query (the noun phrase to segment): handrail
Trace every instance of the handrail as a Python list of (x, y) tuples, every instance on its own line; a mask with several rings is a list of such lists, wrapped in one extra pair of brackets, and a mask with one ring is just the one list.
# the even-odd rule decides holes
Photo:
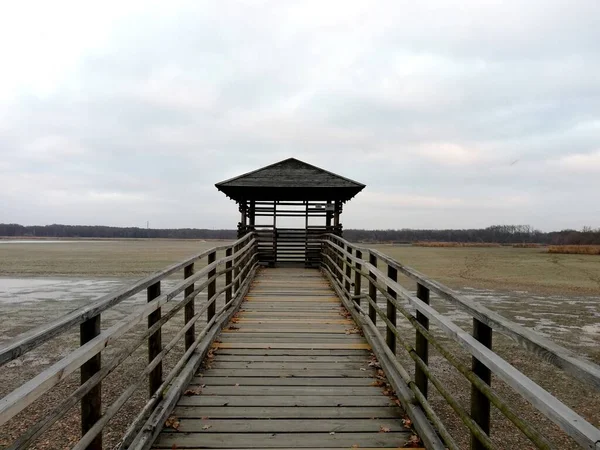
[(61, 334), (73, 326), (78, 325), (129, 298), (168, 276), (201, 259), (213, 252), (222, 251), (240, 244), (246, 240), (248, 235), (230, 244), (214, 247), (192, 256), (182, 261), (173, 264), (114, 292), (102, 296), (87, 305), (77, 309), (51, 322), (18, 335), (7, 344), (0, 348), (0, 367)]
[(555, 365), (582, 381), (600, 390), (600, 366), (577, 357), (575, 353), (568, 349), (559, 345), (535, 332), (507, 319), (496, 312), (466, 298), (445, 285), (429, 278), (411, 267), (406, 266), (381, 252), (375, 249), (352, 244), (336, 235), (328, 234), (327, 236), (354, 249), (374, 255), (380, 260), (412, 279), (482, 322), (512, 339), (525, 349), (532, 352), (545, 361)]
[[(250, 284), (258, 265), (256, 233), (249, 233), (231, 244), (214, 247), (172, 265), (117, 291), (100, 297), (91, 303), (45, 325), (20, 335), (0, 349), (0, 365), (16, 358), (80, 324), (82, 345), (0, 399), (0, 426), (6, 423), (81, 367), (81, 385), (61, 402), (41, 420), (22, 433), (9, 448), (16, 449), (26, 448), (80, 401), (82, 405), (82, 438), (75, 448), (102, 449), (102, 430), (131, 396), (143, 380), (149, 379), (150, 399), (134, 424), (139, 425), (160, 405), (166, 386), (186, 369), (188, 363), (197, 363), (199, 346), (208, 349), (207, 340), (212, 341), (224, 323), (223, 318), (235, 312)], [(148, 364), (121, 394), (117, 400), (103, 412), (99, 384), (146, 341), (148, 342)], [(144, 289), (148, 290), (148, 301), (104, 331), (100, 329), (100, 314)], [(147, 320), (148, 324), (142, 335), (126, 341), (124, 347), (100, 363), (99, 355), (108, 347), (114, 346), (121, 336)], [(185, 309), (184, 325), (165, 347), (160, 345), (162, 326)], [(162, 361), (185, 338), (185, 352), (164, 380), (162, 376)], [(164, 278), (182, 270), (184, 279), (161, 295), (160, 284)], [(195, 311), (195, 298), (202, 290), (207, 290), (207, 298), (199, 310)], [(207, 314), (207, 323), (198, 336), (194, 333), (202, 314)], [(208, 257), (207, 264), (194, 273), (194, 263)], [(177, 299), (176, 303), (165, 315), (161, 314), (162, 306)], [(225, 295), (225, 306), (216, 312), (216, 300)], [(217, 280), (225, 275), (225, 284), (217, 289)], [(225, 251), (225, 255), (218, 258), (216, 253)], [(129, 433), (138, 432), (130, 428)]]
[[(433, 413), (427, 399), (427, 381), (431, 381), (436, 388), (471, 432), (473, 449), (494, 448), (487, 435), (489, 431), (489, 407), (492, 403), (539, 448), (553, 448), (544, 436), (523, 418), (489, 386), (492, 372), (585, 448), (600, 450), (600, 430), (586, 420), (512, 366), (490, 348), (492, 328), (511, 337), (518, 335), (520, 345), (543, 357), (550, 352), (557, 356), (551, 361), (568, 372), (577, 371), (579, 379), (597, 389), (600, 368), (592, 363), (577, 359), (572, 352), (544, 338), (461, 296), (439, 283), (433, 281), (376, 250), (355, 245), (335, 235), (327, 235), (323, 237), (322, 266), (326, 273), (364, 325), (375, 327), (376, 316), (380, 317), (385, 324), (387, 337), (382, 337), (377, 330), (378, 340), (385, 341), (390, 352), (395, 353), (396, 342), (400, 343), (415, 363), (415, 377), (406, 381), (433, 423), (445, 432), (442, 422)], [(432, 344), (472, 385), (472, 405), (471, 414), (465, 411), (428, 368), (427, 344)], [(473, 337), (429, 305), (429, 290), (469, 313), (474, 319)], [(452, 340), (461, 345), (473, 357), (473, 368), (467, 368), (428, 331), (430, 321)], [(416, 330), (416, 347), (403, 339), (395, 324), (398, 310)], [(397, 282), (398, 272), (418, 282), (417, 296), (413, 295)], [(369, 284), (369, 294), (360, 293), (360, 279), (366, 279)], [(377, 293), (386, 299), (387, 310), (382, 310), (376, 303)], [(398, 298), (408, 302), (416, 311), (416, 316), (409, 312)], [(377, 267), (378, 259), (387, 265), (387, 275)], [(367, 299), (369, 308), (368, 313), (360, 305), (360, 299)], [(455, 443), (442, 434), (448, 448), (454, 448)]]

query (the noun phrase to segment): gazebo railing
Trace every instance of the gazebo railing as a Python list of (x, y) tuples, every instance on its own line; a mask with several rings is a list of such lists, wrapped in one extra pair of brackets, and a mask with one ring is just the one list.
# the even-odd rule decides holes
[[(459, 449), (458, 444), (430, 402), (428, 393), (431, 384), (470, 432), (472, 449), (495, 448), (490, 436), (491, 405), (522, 432), (536, 448), (549, 449), (553, 447), (544, 434), (491, 386), (492, 375), (498, 378), (585, 449), (600, 450), (600, 430), (494, 352), (491, 347), (493, 330), (513, 339), (519, 346), (531, 352), (532, 356), (553, 364), (561, 370), (595, 390), (600, 391), (600, 366), (581, 359), (570, 351), (482, 306), (459, 295), (452, 290), (376, 250), (355, 245), (333, 234), (324, 236), (322, 244), (322, 267), (334, 287), (378, 354), (388, 355), (380, 360), (387, 373), (397, 373), (398, 377), (389, 380), (410, 416), (416, 404), (420, 406), (430, 421), (434, 424), (448, 448)], [(467, 411), (441, 380), (429, 361), (430, 346), (464, 377), (471, 385), (471, 409)], [(430, 291), (471, 317), (473, 322), (472, 334), (468, 333), (430, 304)], [(447, 338), (460, 346), (472, 359), (470, 367), (439, 337), (432, 332), (430, 325)], [(414, 376), (398, 362), (397, 353), (400, 349), (414, 361)], [(397, 282), (400, 274), (417, 283), (416, 296)], [(399, 326), (398, 319), (414, 328), (414, 340), (408, 340)], [(379, 306), (377, 297), (385, 299), (385, 307)], [(384, 332), (377, 328), (378, 322), (385, 324)]]
[[(0, 400), (0, 427), (16, 419), (38, 400), (55, 388), (77, 370), (81, 373), (81, 384), (47, 413), (44, 418), (34, 423), (6, 448), (14, 450), (26, 448), (39, 438), (54, 424), (80, 403), (82, 436), (73, 448), (100, 450), (102, 446), (102, 432), (132, 395), (147, 381), (149, 391), (148, 400), (139, 410), (120, 440), (119, 448), (147, 448), (160, 430), (177, 399), (209, 350), (210, 344), (223, 326), (227, 323), (241, 302), (250, 285), (258, 265), (255, 234), (250, 233), (233, 243), (212, 248), (168, 267), (115, 292), (102, 296), (89, 304), (43, 326), (24, 333), (0, 348), (0, 366), (7, 364), (45, 343), (55, 340), (79, 324), (80, 346), (8, 394)], [(128, 362), (134, 351), (147, 346), (148, 364), (119, 392), (116, 400), (109, 405), (103, 404), (101, 384), (107, 376)], [(112, 311), (118, 304), (145, 290), (148, 300), (103, 331), (101, 325), (101, 314)], [(183, 324), (165, 346), (162, 342), (164, 325), (178, 318)], [(177, 347), (183, 353), (168, 373), (163, 374), (163, 361)], [(161, 282), (178, 273), (184, 279), (164, 292)], [(200, 292), (206, 292), (206, 301), (195, 301)], [(135, 329), (139, 330), (135, 336), (123, 339), (124, 335)], [(223, 300), (223, 306), (217, 310), (217, 299)], [(167, 305), (173, 306), (164, 312)]]

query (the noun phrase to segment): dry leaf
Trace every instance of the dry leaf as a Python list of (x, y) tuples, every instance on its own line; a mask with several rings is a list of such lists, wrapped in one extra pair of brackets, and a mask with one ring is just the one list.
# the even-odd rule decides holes
[(171, 416), (166, 420), (165, 425), (166, 428), (171, 428), (177, 430), (179, 429), (180, 425), (180, 423), (177, 417), (173, 416)]
[(202, 425), (202, 430), (207, 430), (213, 427), (211, 426), (213, 425), (204, 425), (203, 427)]
[(353, 448), (359, 448), (359, 445), (358, 444), (354, 444), (350, 447)]
[(328, 434), (332, 435), (335, 435), (335, 432), (333, 431)]
[(416, 435), (412, 435), (409, 439), (407, 443), (405, 445), (406, 448), (417, 448), (422, 447), (422, 444), (420, 438)]
[(185, 396), (190, 396), (201, 395), (202, 393), (202, 389), (199, 387), (198, 387), (194, 389), (189, 389), (183, 392)]
[(404, 427), (409, 428), (411, 428), (412, 424), (412, 421), (408, 418), (404, 418), (406, 419), (402, 419), (402, 420)]
[(209, 420), (209, 417), (208, 416), (205, 416), (201, 417), (201, 420)]
[(237, 383), (233, 386), (238, 387), (240, 386), (239, 383)]
[(236, 326), (232, 325), (228, 327), (228, 330), (239, 330), (240, 328)]
[(380, 428), (380, 432), (384, 433), (388, 433), (392, 430), (388, 427), (382, 426)]

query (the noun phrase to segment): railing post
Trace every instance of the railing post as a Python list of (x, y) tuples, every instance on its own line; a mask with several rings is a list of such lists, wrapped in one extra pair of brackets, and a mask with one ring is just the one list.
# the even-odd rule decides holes
[[(391, 351), (395, 354), (396, 352), (396, 337), (388, 325), (386, 328), (386, 342)], [(395, 328), (396, 324), (396, 307), (391, 301), (387, 300), (387, 318)], [(393, 267), (388, 265), (387, 276), (393, 281), (397, 281), (397, 270)], [(388, 287), (387, 291), (390, 296), (397, 299), (397, 295), (395, 291)]]
[(344, 285), (349, 299), (350, 299), (351, 295), (351, 284), (349, 280), (351, 277), (351, 266), (352, 262), (350, 256), (352, 253), (352, 248), (349, 244), (346, 248), (347, 253), (348, 251), (348, 256), (346, 257), (345, 274), (346, 276)]
[[(212, 299), (216, 292), (216, 279), (209, 282), (207, 289), (207, 299), (210, 303), (207, 310), (207, 322), (211, 320), (214, 316), (216, 312), (216, 299)], [(208, 264), (214, 263), (216, 260), (216, 252), (214, 251), (208, 255)], [(208, 272), (208, 280), (216, 275), (216, 267)]]
[[(361, 296), (361, 277), (362, 279), (361, 273), (362, 265), (356, 262), (356, 268), (354, 282), (354, 296)], [(360, 250), (356, 250), (355, 253), (356, 258), (360, 260), (362, 259), (362, 253)], [(360, 306), (361, 299), (357, 297), (354, 301)]]
[[(232, 271), (233, 263), (231, 260), (226, 262), (226, 269), (227, 271), (225, 275), (225, 283), (227, 287), (225, 293), (226, 297), (224, 298), (227, 304), (232, 298), (232, 286), (228, 286), (232, 283), (233, 275)], [(234, 249), (230, 248), (226, 249), (226, 257), (231, 257)]]
[[(377, 299), (377, 288), (370, 279), (369, 282), (369, 296), (376, 305)], [(369, 302), (369, 317), (373, 324), (376, 324), (377, 320), (377, 313), (374, 305)], [(377, 267), (377, 257), (373, 253), (369, 253), (369, 262), (372, 266)], [(371, 271), (369, 271), (369, 275), (375, 280), (377, 279), (376, 275)]]
[(234, 277), (234, 285), (233, 296), (237, 296), (239, 290), (240, 284), (238, 276), (240, 272), (239, 266), (240, 264), (240, 260), (238, 255), (237, 257), (237, 251), (238, 253), (240, 247), (239, 244), (234, 246), (234, 269), (233, 273)]
[[(471, 385), (471, 416), (486, 434), (490, 435), (490, 402), (488, 398), (479, 391), (475, 385)], [(488, 348), (492, 349), (492, 328), (475, 318), (473, 318), (473, 337)], [(476, 358), (472, 356), (472, 371), (487, 384), (491, 385), (491, 370)], [(471, 433), (471, 450), (480, 450), (485, 448), (479, 441), (475, 435)]]
[[(344, 264), (344, 260), (340, 254), (339, 255), (339, 250), (335, 249), (335, 259), (337, 267), (336, 273), (338, 280), (340, 283), (341, 286), (343, 281)], [(342, 246), (343, 248), (343, 243)]]
[[(191, 299), (185, 306), (184, 313), (184, 320), (186, 324), (194, 317), (195, 313), (195, 299)], [(195, 340), (195, 325), (193, 325), (185, 332), (185, 349), (188, 350), (193, 344)], [(184, 279), (188, 278), (194, 274), (194, 263), (191, 263), (184, 268)], [(184, 294), (184, 298), (192, 294), (194, 290), (194, 285), (193, 283), (185, 289)]]
[[(81, 398), (81, 431), (83, 437), (101, 417), (102, 413), (101, 382), (100, 382)], [(91, 318), (80, 324), (80, 345), (83, 345), (93, 339), (101, 333), (101, 315), (99, 314)], [(81, 366), (80, 380), (82, 385), (86, 382), (96, 373), (101, 369), (101, 352), (99, 352)], [(87, 450), (102, 450), (102, 433), (99, 433), (87, 447)]]
[[(427, 365), (428, 363), (428, 341), (418, 329), (416, 332), (416, 337), (415, 348), (417, 356)], [(425, 398), (428, 396), (428, 378), (418, 364), (415, 363), (415, 383)], [(418, 282), (417, 287), (417, 297), (425, 303), (430, 304), (430, 290)], [(419, 311), (417, 311), (416, 319), (424, 328), (429, 329), (429, 319)]]
[[(148, 338), (148, 362), (151, 362), (162, 350), (162, 339), (161, 330), (160, 328)], [(149, 398), (155, 393), (162, 383), (163, 373), (162, 361), (149, 373)], [(161, 282), (159, 281), (147, 287), (147, 301), (150, 302), (160, 296), (161, 292)], [(148, 315), (148, 328), (152, 327), (157, 322), (161, 319), (161, 307)]]

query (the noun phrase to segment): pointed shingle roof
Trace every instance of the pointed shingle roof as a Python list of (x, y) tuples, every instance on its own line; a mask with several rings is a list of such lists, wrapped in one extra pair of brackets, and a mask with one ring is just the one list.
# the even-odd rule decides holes
[(216, 188), (237, 201), (248, 199), (263, 200), (339, 200), (346, 201), (350, 199), (363, 189), (365, 185), (325, 170), (293, 158), (290, 158), (216, 184)]

